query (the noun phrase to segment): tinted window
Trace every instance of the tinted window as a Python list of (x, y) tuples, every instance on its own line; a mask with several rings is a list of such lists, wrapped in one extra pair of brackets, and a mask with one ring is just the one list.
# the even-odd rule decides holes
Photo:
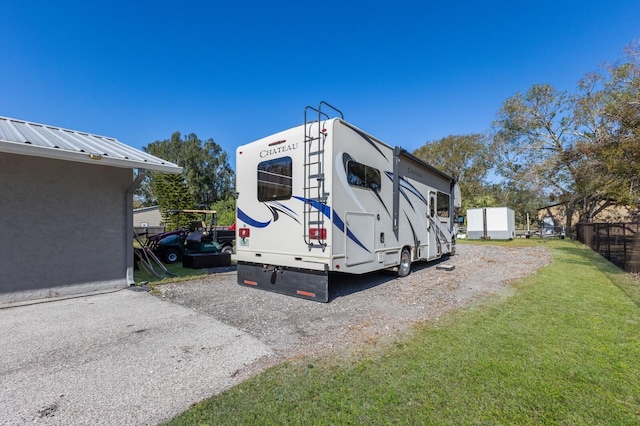
[(261, 162), (258, 166), (258, 187), (257, 195), (259, 201), (283, 200), (291, 198), (292, 192), (292, 160), (290, 156)]
[(435, 198), (432, 193), (432, 195), (430, 197), (430, 216), (433, 217), (435, 216)]
[(377, 191), (380, 191), (381, 183), (380, 172), (376, 169), (354, 161), (349, 161), (347, 167), (347, 175), (348, 183), (352, 186), (370, 189)]
[(438, 191), (437, 196), (437, 215), (440, 217), (449, 217), (450, 213), (449, 212), (449, 199), (450, 199), (449, 195)]

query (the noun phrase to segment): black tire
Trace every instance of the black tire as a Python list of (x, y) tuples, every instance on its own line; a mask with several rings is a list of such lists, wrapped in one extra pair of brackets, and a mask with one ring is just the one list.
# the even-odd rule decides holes
[(162, 259), (164, 263), (171, 264), (179, 262), (182, 258), (182, 254), (180, 250), (177, 248), (166, 248), (163, 252), (163, 254)]
[(233, 247), (231, 246), (224, 246), (221, 251), (223, 253), (233, 254)]
[(397, 273), (396, 273), (398, 277), (404, 277), (410, 274), (411, 270), (411, 254), (408, 248), (404, 248), (401, 253), (400, 263), (397, 268)]

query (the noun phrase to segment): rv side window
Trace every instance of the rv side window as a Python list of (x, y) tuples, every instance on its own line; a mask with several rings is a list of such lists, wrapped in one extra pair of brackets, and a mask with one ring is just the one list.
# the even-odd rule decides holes
[(265, 201), (282, 200), (291, 198), (292, 192), (292, 161), (291, 157), (283, 157), (281, 158), (265, 161), (258, 164), (258, 182), (257, 193), (258, 201)]
[(441, 192), (437, 192), (437, 215), (440, 217), (450, 217), (449, 208), (450, 207), (449, 200), (450, 199), (449, 195)]
[(348, 172), (347, 178), (350, 185), (353, 186), (371, 189), (379, 192), (381, 185), (380, 171), (376, 169), (354, 161), (349, 161), (347, 166)]
[(431, 193), (430, 200), (430, 217), (434, 217), (435, 215), (435, 198), (433, 195), (433, 193)]

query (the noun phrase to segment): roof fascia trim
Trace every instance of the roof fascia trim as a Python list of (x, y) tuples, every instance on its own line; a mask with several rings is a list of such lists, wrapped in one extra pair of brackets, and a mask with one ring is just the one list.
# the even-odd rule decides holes
[(106, 156), (100, 156), (100, 159), (94, 159), (90, 157), (92, 153), (87, 153), (75, 152), (53, 148), (37, 146), (31, 146), (27, 144), (20, 144), (13, 142), (0, 139), (0, 146), (0, 152), (22, 155), (33, 156), (78, 162), (90, 164), (126, 168), (137, 168), (176, 174), (182, 173), (182, 167), (171, 164), (173, 163), (161, 164), (141, 161), (113, 158)]

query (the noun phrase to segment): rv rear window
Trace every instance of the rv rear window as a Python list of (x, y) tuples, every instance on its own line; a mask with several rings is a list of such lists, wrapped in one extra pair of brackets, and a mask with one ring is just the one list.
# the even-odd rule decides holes
[(292, 161), (291, 157), (281, 157), (283, 158), (273, 159), (259, 163), (257, 172), (258, 176), (258, 182), (257, 193), (258, 201), (265, 201), (282, 200), (291, 198), (292, 192)]
[(348, 174), (347, 178), (350, 185), (352, 186), (366, 188), (378, 191), (380, 190), (381, 184), (380, 172), (376, 169), (354, 161), (349, 161), (347, 166), (348, 170)]
[(449, 206), (449, 202), (450, 198), (449, 195), (438, 191), (437, 196), (437, 215), (440, 217), (450, 217)]

